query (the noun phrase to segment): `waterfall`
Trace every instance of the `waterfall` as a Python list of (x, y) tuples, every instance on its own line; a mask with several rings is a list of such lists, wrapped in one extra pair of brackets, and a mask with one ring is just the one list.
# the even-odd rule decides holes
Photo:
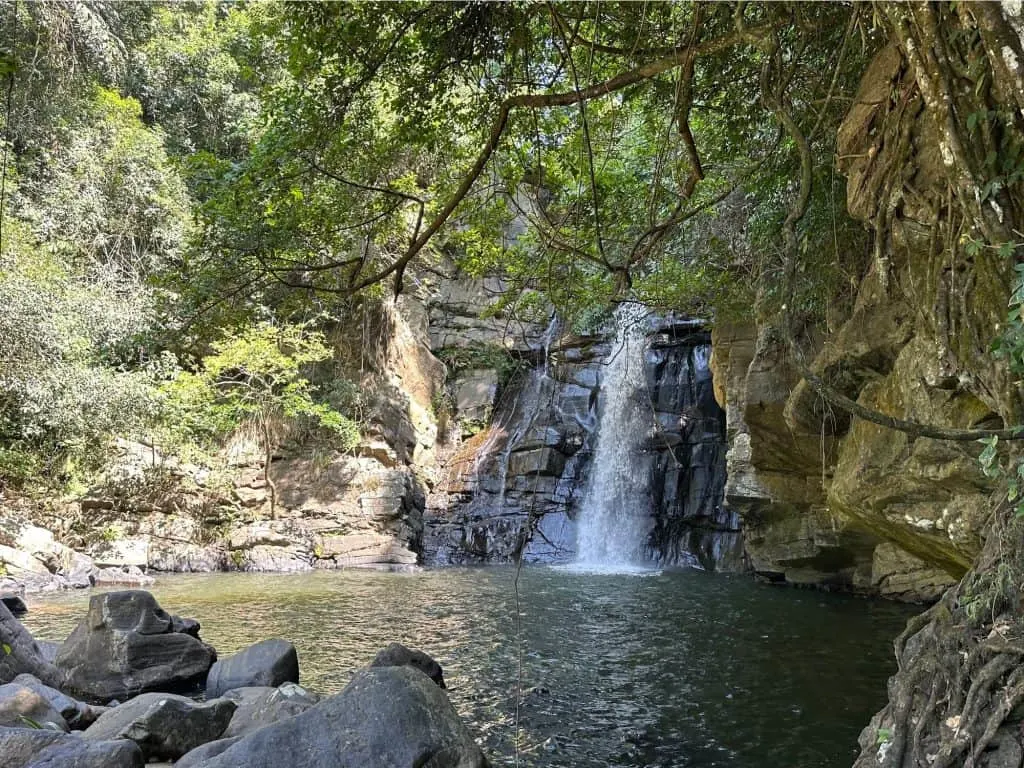
[(644, 357), (648, 310), (639, 304), (621, 304), (615, 313), (617, 336), (602, 378), (603, 404), (599, 418), (597, 440), (587, 488), (579, 515), (577, 564), (586, 568), (617, 569), (635, 567), (643, 563), (646, 540), (653, 524), (646, 473), (637, 470), (635, 459), (651, 427), (651, 413), (647, 402)]

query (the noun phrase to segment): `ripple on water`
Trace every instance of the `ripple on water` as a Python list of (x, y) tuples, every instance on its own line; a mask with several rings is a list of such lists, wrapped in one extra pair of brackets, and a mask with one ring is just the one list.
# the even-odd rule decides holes
[[(853, 762), (859, 730), (884, 702), (886, 677), (893, 671), (891, 642), (911, 612), (898, 605), (756, 585), (747, 579), (693, 572), (596, 573), (562, 568), (526, 568), (520, 577), (521, 637), (517, 643), (513, 569), (440, 569), (407, 574), (354, 571), (291, 575), (227, 574), (162, 576), (152, 590), (166, 610), (201, 620), (203, 637), (227, 655), (258, 639), (277, 636), (292, 640), (299, 650), (303, 684), (322, 693), (335, 692), (384, 645), (394, 639), (432, 654), (444, 666), (450, 697), (499, 765), (513, 765), (518, 698), (520, 765), (543, 767), (844, 768)], [(83, 615), (89, 595), (74, 593), (33, 601), (25, 623), (43, 639), (62, 639)]]

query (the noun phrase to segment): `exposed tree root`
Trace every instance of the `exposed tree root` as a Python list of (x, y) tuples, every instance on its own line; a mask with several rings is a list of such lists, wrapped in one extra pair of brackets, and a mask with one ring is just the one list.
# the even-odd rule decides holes
[[(978, 566), (931, 608), (910, 620), (906, 629), (894, 642), (900, 669), (889, 682), (889, 703), (861, 734), (862, 752), (854, 768), (983, 768), (988, 765), (992, 747), (1006, 738), (1020, 739), (1024, 712), (1024, 617), (1019, 609), (1020, 589), (1024, 581), (1024, 523), (1010, 516), (1002, 504)], [(993, 578), (992, 568), (1003, 572)]]

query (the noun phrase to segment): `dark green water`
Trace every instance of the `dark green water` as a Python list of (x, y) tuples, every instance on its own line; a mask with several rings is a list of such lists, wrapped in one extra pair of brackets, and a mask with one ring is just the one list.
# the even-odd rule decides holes
[[(698, 768), (847, 768), (854, 760), (858, 732), (885, 700), (885, 680), (894, 669), (892, 641), (912, 611), (899, 605), (758, 585), (745, 578), (689, 572), (641, 576), (587, 574), (533, 567), (520, 576), (522, 689), (543, 688), (526, 695), (519, 709), (520, 766), (654, 766)], [(291, 639), (299, 649), (303, 684), (322, 693), (335, 692), (384, 645), (394, 639), (433, 654), (443, 665), (453, 701), (498, 765), (514, 765), (517, 678), (519, 673), (512, 569), (450, 569), (404, 574), (353, 571), (287, 575), (217, 574), (160, 577), (152, 591), (166, 610), (201, 620), (203, 637), (224, 655), (267, 636)], [(89, 595), (76, 593), (34, 601), (25, 623), (43, 639), (63, 639), (83, 614)]]

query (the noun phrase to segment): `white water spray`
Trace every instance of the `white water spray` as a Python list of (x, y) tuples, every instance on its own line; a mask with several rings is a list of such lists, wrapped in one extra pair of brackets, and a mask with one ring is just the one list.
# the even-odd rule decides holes
[(587, 490), (584, 496), (579, 520), (577, 567), (598, 570), (627, 570), (639, 568), (645, 560), (643, 550), (652, 522), (646, 477), (637, 472), (633, 457), (639, 449), (650, 424), (650, 414), (644, 402), (645, 377), (643, 360), (648, 312), (641, 304), (621, 304), (615, 313), (617, 337), (600, 385), (605, 399), (599, 421), (596, 446)]

